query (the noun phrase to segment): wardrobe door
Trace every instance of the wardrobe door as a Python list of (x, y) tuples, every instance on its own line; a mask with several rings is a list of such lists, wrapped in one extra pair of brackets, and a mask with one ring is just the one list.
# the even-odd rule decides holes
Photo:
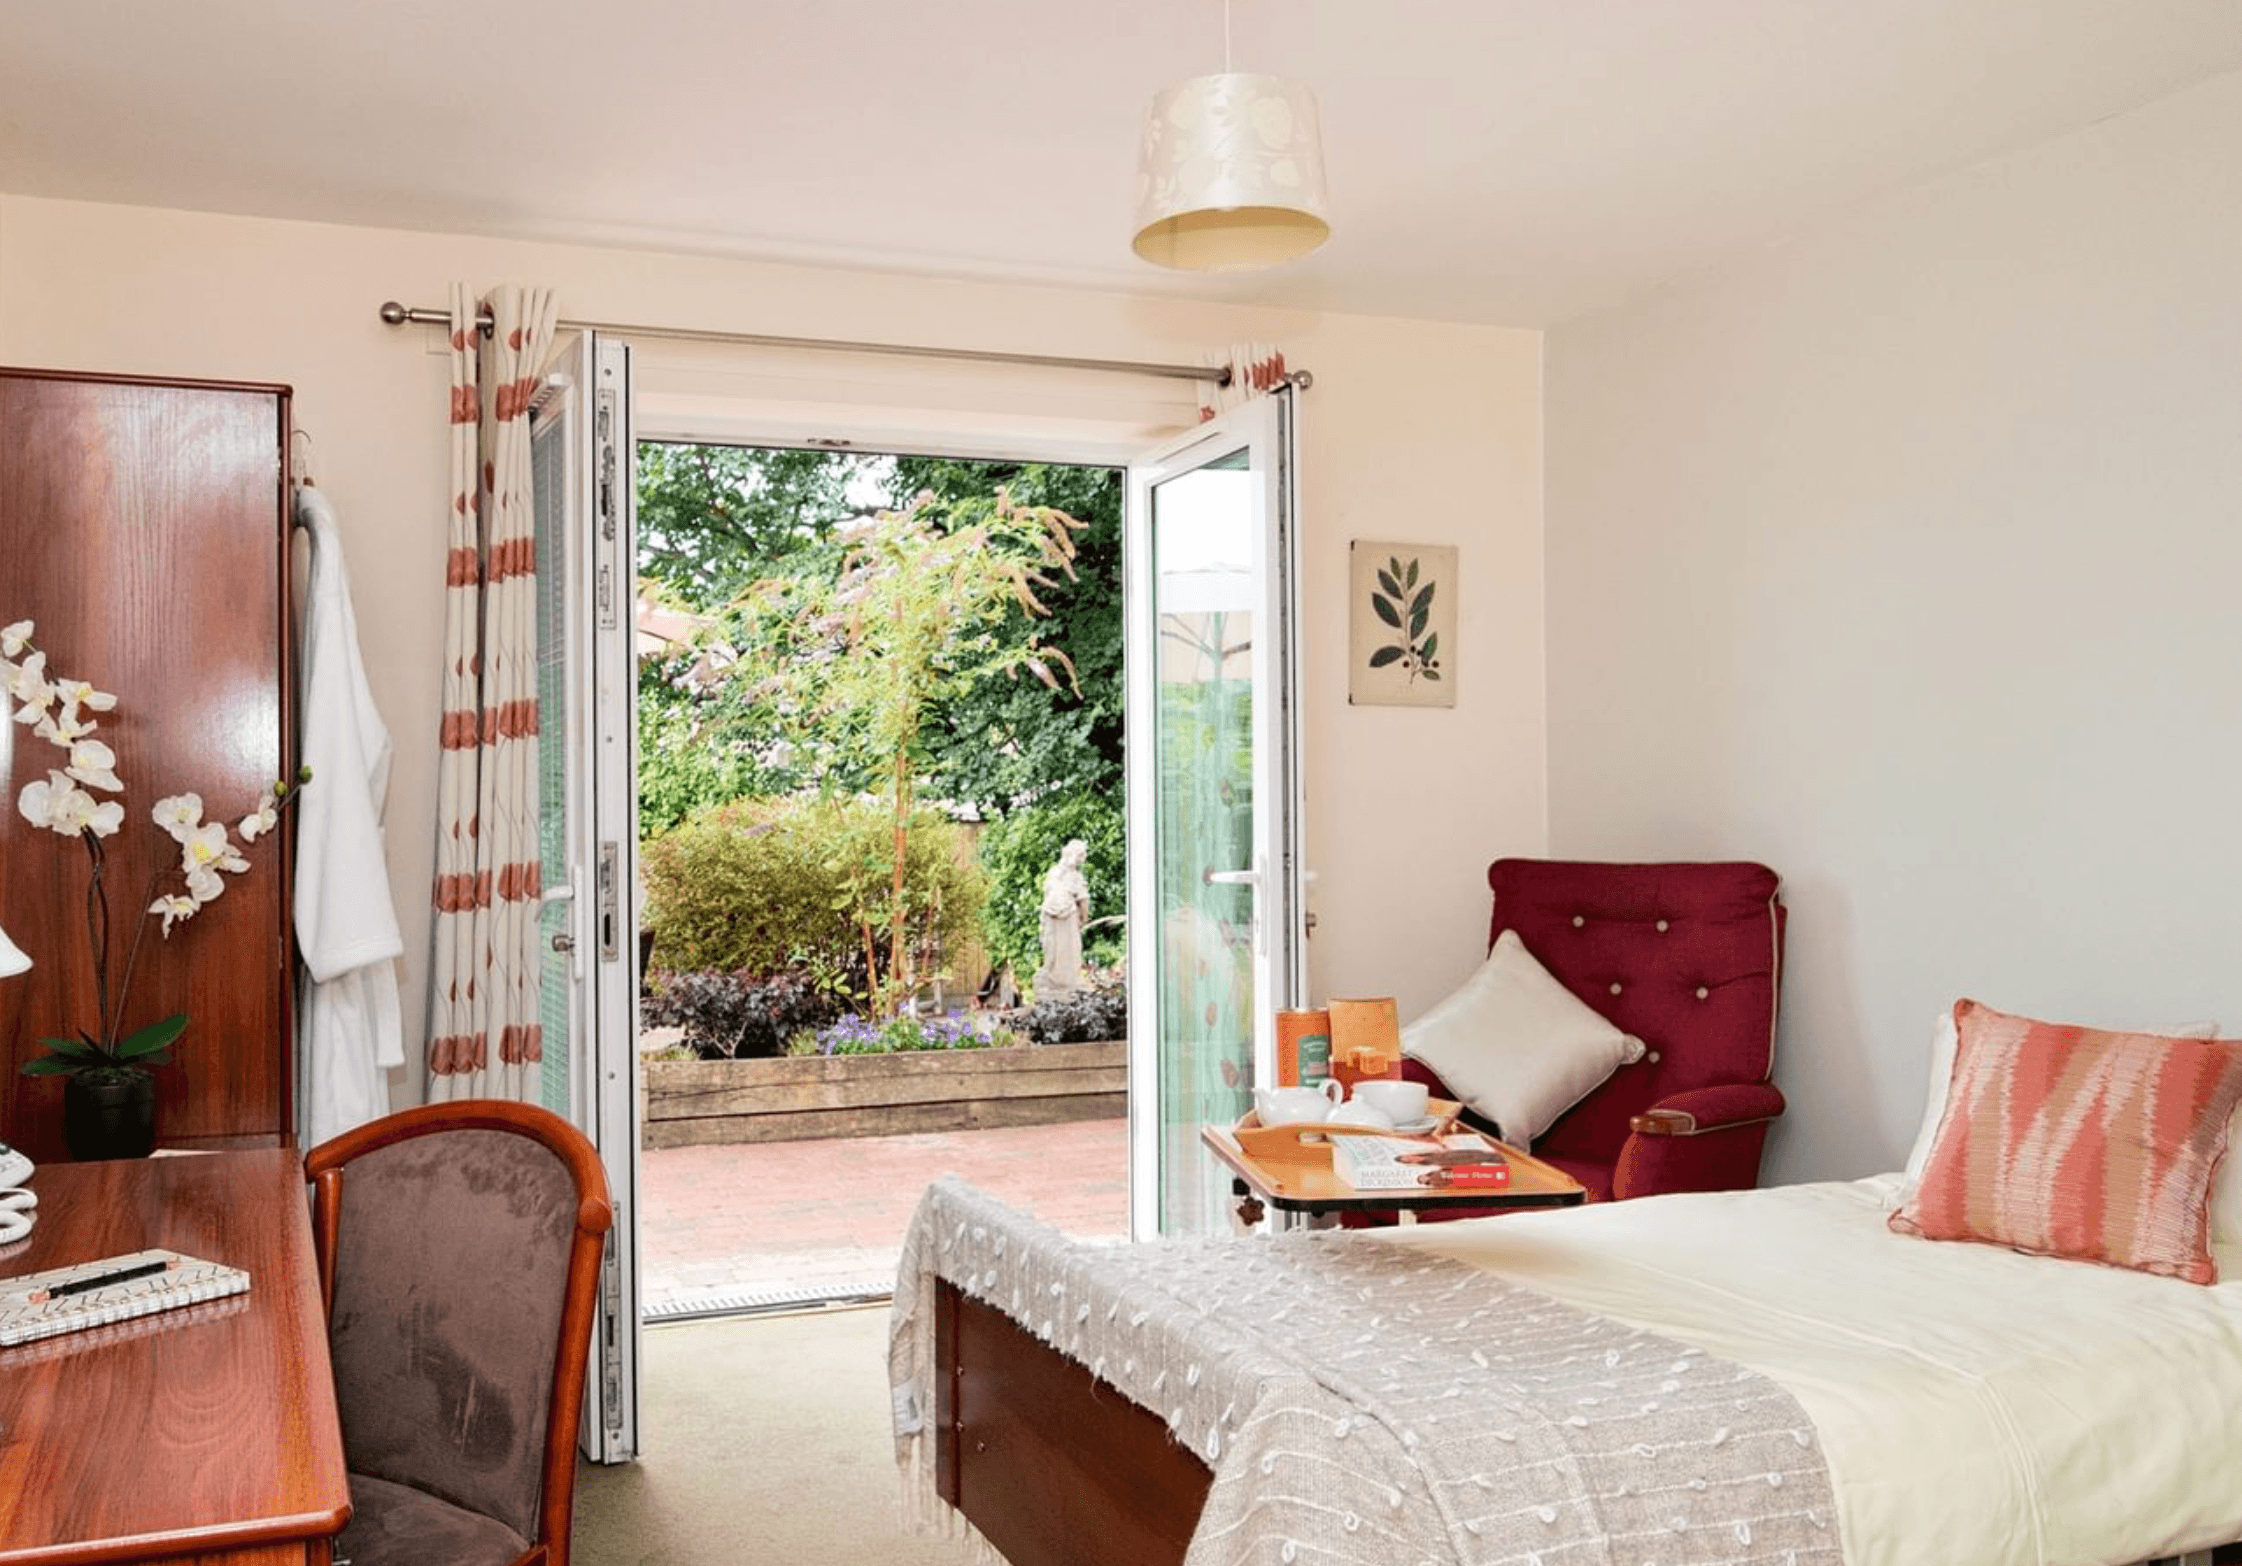
[[(224, 894), (166, 938), (146, 911), (153, 887), (178, 891), (178, 845), (149, 815), (158, 798), (192, 791), (231, 830), (294, 755), (290, 708), (286, 387), (106, 378), (0, 369), (0, 625), (30, 619), (49, 673), (85, 679), (118, 699), (95, 735), (115, 750), (126, 818), (105, 841), (112, 989), (137, 938), (141, 948), (120, 1019), (125, 1032), (181, 1011), (190, 1019), (170, 1065), (156, 1068), (158, 1146), (198, 1148), (277, 1144), (292, 1138), (288, 834), (249, 845), (247, 873), (226, 876)], [(21, 1075), (39, 1037), (98, 1028), (99, 1005), (88, 919), (89, 860), (82, 844), (30, 825), (16, 806), (22, 788), (62, 763), (59, 751), (20, 724), (0, 744), (0, 924), (34, 961), (30, 972), (0, 981), (0, 1137), (40, 1160), (62, 1159), (60, 1078)]]

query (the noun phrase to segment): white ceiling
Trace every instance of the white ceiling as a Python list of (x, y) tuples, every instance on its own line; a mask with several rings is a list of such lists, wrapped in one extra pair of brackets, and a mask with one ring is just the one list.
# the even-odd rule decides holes
[(1223, 66), (1221, 0), (540, 0), (0, 0), (0, 191), (340, 222), (841, 263), (1521, 326), (1549, 325), (1782, 236), (1861, 200), (2049, 138), (2242, 66), (2239, 0), (1233, 0), (1233, 64), (1306, 79), (1321, 95), (1336, 234), (1322, 252), (1286, 268), (1240, 278), (1175, 277), (1135, 260), (1128, 247), (1138, 117), (1157, 88)]

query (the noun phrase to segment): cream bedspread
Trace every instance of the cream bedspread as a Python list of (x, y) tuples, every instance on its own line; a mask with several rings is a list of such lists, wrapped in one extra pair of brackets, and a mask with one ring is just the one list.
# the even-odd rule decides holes
[(2221, 1254), (2222, 1284), (2207, 1287), (1974, 1244), (1932, 1242), (1893, 1234), (1883, 1226), (1897, 1176), (1707, 1196), (1669, 1196), (1598, 1207), (1378, 1231), (1378, 1239), (1496, 1269), (1555, 1298), (1668, 1336), (1764, 1373), (1791, 1392), (1814, 1422), (1834, 1484), (1847, 1566), (2115, 1566), (2242, 1538), (2242, 1255)]

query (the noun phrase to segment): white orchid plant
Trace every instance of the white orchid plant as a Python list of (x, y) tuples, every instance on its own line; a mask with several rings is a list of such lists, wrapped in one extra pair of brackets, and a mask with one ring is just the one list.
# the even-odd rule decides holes
[[(113, 711), (118, 699), (86, 682), (48, 674), (45, 653), (33, 646), (34, 623), (26, 620), (0, 627), (0, 689), (15, 707), (11, 718), (63, 753), (63, 764), (24, 786), (17, 797), (18, 812), (33, 825), (82, 841), (90, 858), (87, 917), (99, 1011), (99, 1030), (39, 1041), (54, 1052), (24, 1064), (26, 1075), (129, 1074), (170, 1061), (169, 1047), (188, 1025), (182, 1013), (122, 1035), (125, 1006), (148, 923), (159, 918), (164, 939), (224, 893), (225, 877), (251, 868), (241, 848), (273, 832), (295, 792), (285, 780), (270, 783), (255, 807), (234, 826), (242, 845), (237, 845), (224, 820), (205, 821), (203, 800), (192, 792), (157, 800), (150, 816), (179, 846), (179, 858), (154, 874), (115, 990), (110, 987), (110, 922), (103, 841), (122, 830), (125, 814), (122, 795), (114, 751), (96, 736), (99, 714)], [(308, 767), (297, 782), (309, 782)]]

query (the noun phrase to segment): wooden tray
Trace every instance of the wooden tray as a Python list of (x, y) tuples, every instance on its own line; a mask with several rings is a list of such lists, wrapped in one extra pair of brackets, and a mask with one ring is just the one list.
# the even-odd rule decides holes
[(1405, 1131), (1386, 1128), (1315, 1122), (1294, 1122), (1263, 1126), (1256, 1111), (1249, 1110), (1231, 1130), (1242, 1152), (1271, 1169), (1332, 1168), (1331, 1136), (1354, 1135), (1417, 1138), (1446, 1134), (1459, 1129), (1456, 1118), (1461, 1106), (1453, 1101), (1430, 1099), (1426, 1107), (1436, 1120), (1430, 1129)]

